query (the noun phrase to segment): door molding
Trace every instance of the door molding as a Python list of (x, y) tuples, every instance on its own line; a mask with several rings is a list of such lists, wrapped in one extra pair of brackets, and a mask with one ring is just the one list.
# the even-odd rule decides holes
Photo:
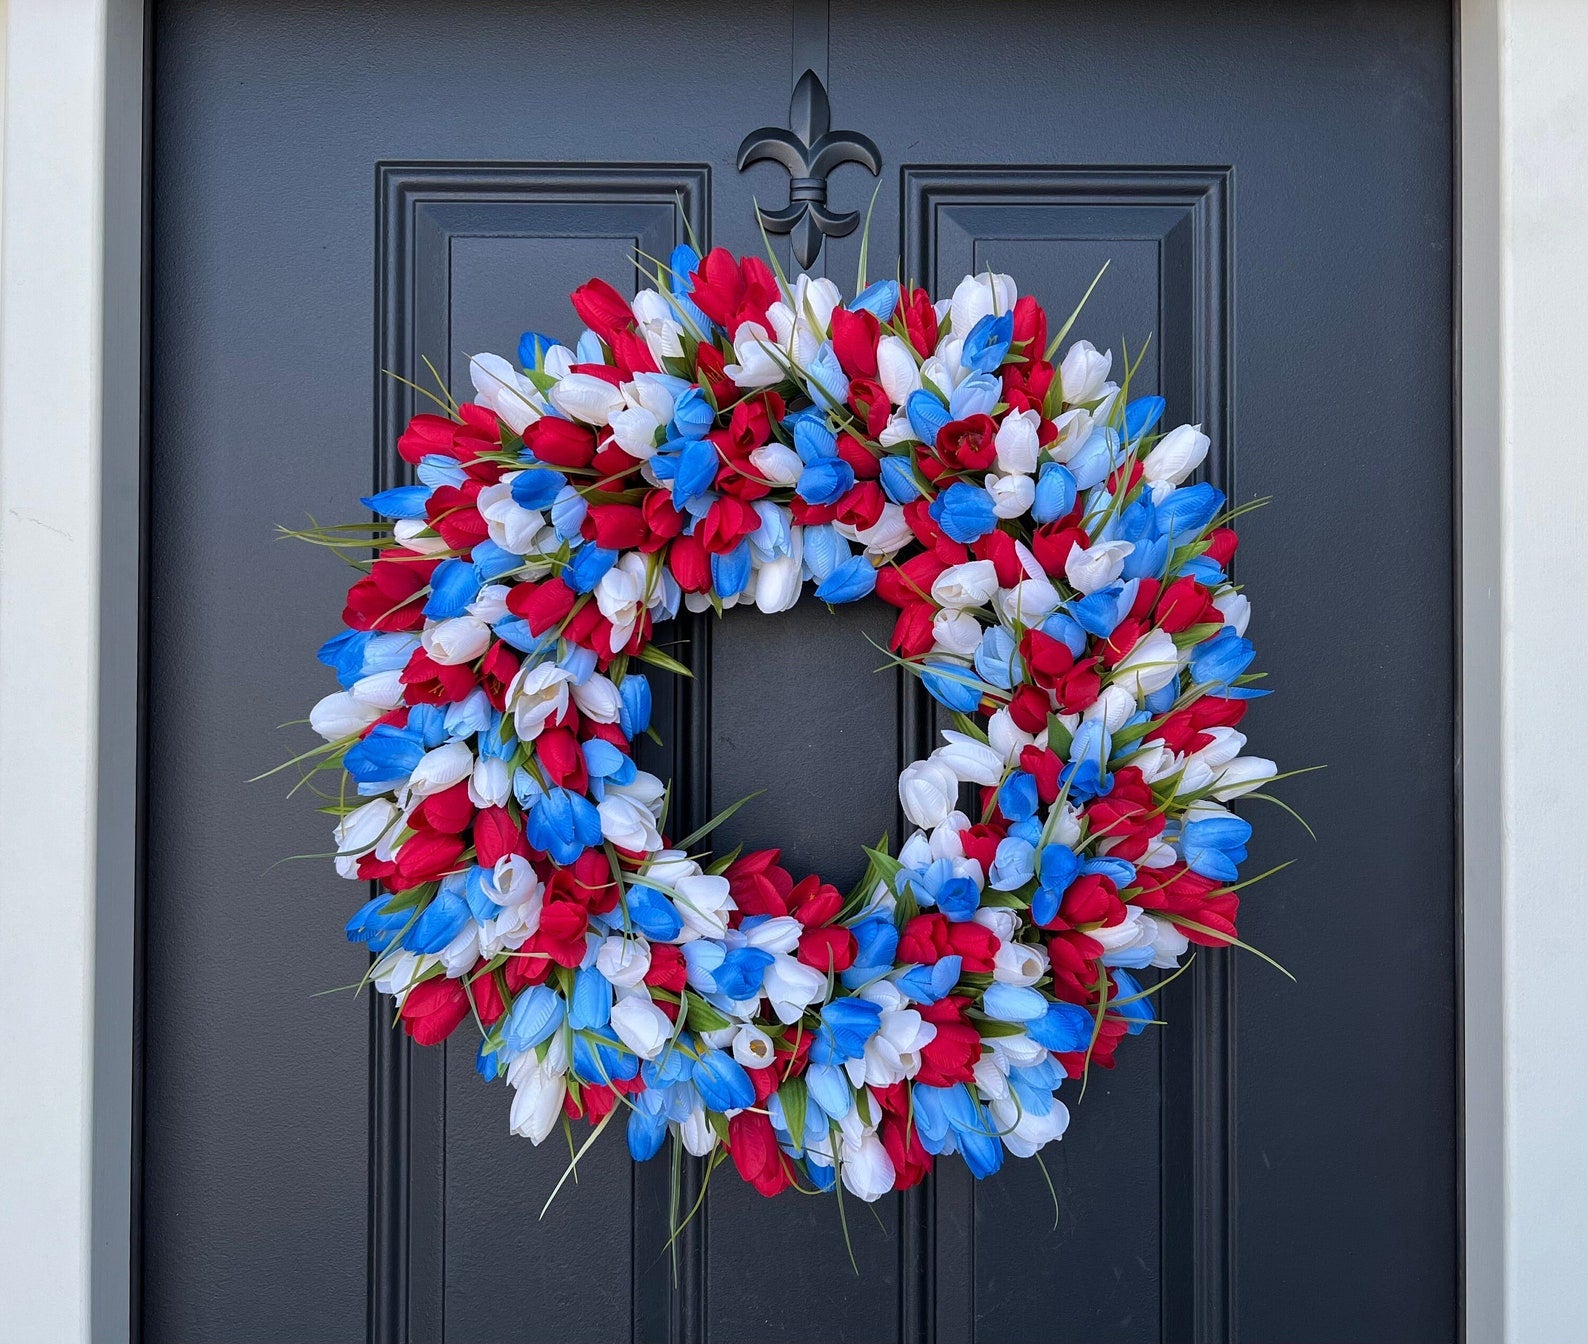
[[(0, 1299), (9, 1303), (0, 1339), (129, 1340), (135, 1163), (134, 1049), (141, 675), (147, 213), (144, 168), (148, 77), (143, 0), (11, 0), (4, 6), (6, 74), (0, 248), (0, 711), (0, 866), (6, 927), (38, 927), (38, 942), (0, 977), (0, 1143)], [(1588, 622), (1588, 538), (1560, 481), (1572, 478), (1575, 435), (1559, 432), (1558, 390), (1575, 386), (1588, 355), (1578, 296), (1588, 291), (1588, 252), (1573, 222), (1588, 216), (1588, 182), (1559, 168), (1588, 158), (1588, 122), (1565, 99), (1588, 79), (1588, 11), (1543, 0), (1458, 0), (1458, 357), (1452, 384), (1458, 402), (1459, 764), (1464, 998), (1463, 1185), (1466, 1337), (1520, 1344), (1588, 1332), (1588, 1283), (1580, 1273), (1588, 1198), (1588, 1072), (1581, 1068), (1588, 981), (1571, 961), (1588, 879), (1560, 865), (1554, 837), (1581, 829), (1555, 759), (1580, 726), (1588, 685), (1579, 646)]]

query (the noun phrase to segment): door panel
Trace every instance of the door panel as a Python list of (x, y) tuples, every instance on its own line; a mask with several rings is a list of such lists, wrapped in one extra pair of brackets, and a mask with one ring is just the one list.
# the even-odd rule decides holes
[[(142, 1335), (157, 1340), (1141, 1340), (1453, 1338), (1456, 1300), (1450, 329), (1450, 13), (1433, 0), (1378, 4), (910, 3), (617, 4), (560, 9), (489, 0), (326, 4), (175, 0), (156, 6), (150, 756), (144, 1024)], [(1161, 999), (1166, 1027), (1126, 1044), (1117, 1073), (1093, 1073), (1063, 1143), (978, 1185), (952, 1160), (923, 1188), (847, 1213), (855, 1274), (832, 1200), (762, 1200), (723, 1169), (675, 1247), (666, 1249), (672, 1178), (665, 1159), (635, 1168), (614, 1133), (539, 1218), (568, 1153), (507, 1136), (508, 1091), (478, 1081), (467, 1045), (417, 1051), (335, 988), (363, 970), (339, 930), (357, 897), (320, 861), (270, 866), (326, 847), (322, 818), (280, 782), (245, 783), (302, 741), (277, 729), (324, 692), (311, 649), (335, 629), (343, 573), (312, 548), (271, 543), (274, 524), (346, 518), (356, 497), (399, 477), (395, 435), (423, 399), (381, 370), (424, 383), (429, 359), (463, 395), (471, 352), (512, 352), (522, 329), (575, 333), (567, 291), (592, 274), (633, 290), (635, 249), (658, 257), (686, 235), (758, 253), (754, 206), (788, 198), (782, 168), (734, 165), (746, 132), (786, 121), (791, 80), (809, 65), (827, 80), (834, 121), (875, 139), (884, 160), (871, 228), (871, 276), (902, 271), (946, 294), (968, 269), (1008, 270), (1061, 322), (1106, 260), (1109, 266), (1072, 335), (1144, 355), (1134, 383), (1213, 435), (1208, 475), (1239, 500), (1275, 499), (1242, 521), (1238, 578), (1251, 586), (1260, 659), (1279, 695), (1252, 710), (1253, 747), (1291, 766), (1328, 765), (1287, 788), (1320, 839), (1260, 806), (1251, 872), (1301, 860), (1248, 894), (1243, 933), (1298, 975), (1294, 986), (1257, 960), (1204, 955)], [(863, 845), (899, 832), (894, 777), (929, 739), (932, 716), (912, 682), (880, 667), (891, 614), (873, 603), (829, 613), (813, 601), (777, 618), (682, 619), (671, 637), (696, 679), (659, 689), (657, 771), (671, 775), (686, 828), (759, 788), (717, 844), (782, 844), (789, 867), (851, 883)], [(865, 209), (875, 181), (853, 164), (833, 174), (832, 206)], [(852, 284), (860, 235), (827, 241), (817, 268)], [(693, 1162), (678, 1174), (686, 1207), (700, 1190)]]

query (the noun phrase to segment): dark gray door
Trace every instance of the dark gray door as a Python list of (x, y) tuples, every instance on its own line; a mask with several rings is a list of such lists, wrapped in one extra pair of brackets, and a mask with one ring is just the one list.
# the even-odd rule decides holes
[[(962, 3), (544, 4), (191, 0), (156, 5), (148, 853), (144, 947), (140, 1322), (145, 1340), (441, 1340), (1445, 1341), (1457, 1333), (1453, 766), (1450, 5), (1446, 3)], [(1060, 1219), (1035, 1162), (1014, 1162), (979, 1188), (951, 1161), (929, 1186), (849, 1216), (857, 1278), (830, 1201), (761, 1198), (725, 1177), (669, 1259), (666, 1161), (635, 1170), (617, 1138), (595, 1154), (543, 1222), (536, 1215), (567, 1154), (507, 1137), (507, 1095), (474, 1077), (467, 1051), (407, 1051), (347, 995), (315, 995), (358, 978), (361, 957), (340, 938), (351, 891), (318, 863), (270, 865), (326, 846), (323, 819), (278, 785), (243, 782), (302, 739), (276, 730), (324, 692), (312, 648), (335, 629), (344, 574), (320, 552), (272, 540), (274, 523), (340, 519), (393, 467), (392, 438), (411, 403), (380, 367), (416, 377), (430, 357), (462, 388), (466, 352), (513, 349), (521, 329), (575, 330), (566, 292), (591, 274), (632, 286), (631, 248), (664, 256), (683, 226), (740, 252), (760, 250), (752, 204), (787, 200), (782, 168), (734, 166), (745, 133), (785, 122), (792, 76), (809, 65), (827, 79), (835, 123), (871, 136), (883, 159), (872, 230), (873, 275), (893, 265), (944, 292), (968, 269), (996, 266), (1062, 313), (1110, 259), (1080, 332), (1104, 346), (1153, 335), (1141, 377), (1214, 435), (1214, 475), (1237, 499), (1275, 498), (1244, 523), (1240, 566), (1275, 695), (1248, 719), (1256, 748), (1288, 765), (1327, 764), (1288, 789), (1319, 842), (1278, 812), (1262, 815), (1253, 872), (1294, 856), (1298, 865), (1248, 894), (1243, 932), (1298, 975), (1294, 986), (1256, 960), (1206, 957), (1164, 999), (1169, 1027), (1128, 1044), (1116, 1073), (1095, 1080), (1050, 1161)], [(888, 612), (805, 606), (776, 620), (743, 613), (678, 632), (702, 677), (666, 708), (670, 769), (695, 816), (759, 787), (767, 793), (729, 826), (730, 842), (782, 843), (791, 867), (851, 880), (860, 846), (895, 824), (894, 774), (923, 728), (919, 704), (875, 664)], [(834, 208), (865, 207), (874, 181), (854, 165), (831, 180)], [(835, 279), (853, 280), (858, 237), (822, 252)]]

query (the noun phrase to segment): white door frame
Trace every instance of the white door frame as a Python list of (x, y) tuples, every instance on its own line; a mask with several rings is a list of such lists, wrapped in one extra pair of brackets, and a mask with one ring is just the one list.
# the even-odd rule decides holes
[[(8, 948), (0, 986), (0, 1341), (126, 1341), (131, 1264), (133, 924), (137, 869), (138, 576), (144, 340), (144, 17), (142, 0), (0, 0), (6, 67), (0, 227), (0, 923)], [(1456, 0), (1459, 11), (1460, 762), (1463, 854), (1466, 1335), (1475, 1344), (1588, 1338), (1588, 977), (1582, 964), (1588, 879), (1568, 849), (1581, 833), (1575, 751), (1588, 715), (1588, 518), (1567, 487), (1579, 480), (1573, 396), (1588, 370), (1588, 173), (1588, 6), (1568, 0)]]

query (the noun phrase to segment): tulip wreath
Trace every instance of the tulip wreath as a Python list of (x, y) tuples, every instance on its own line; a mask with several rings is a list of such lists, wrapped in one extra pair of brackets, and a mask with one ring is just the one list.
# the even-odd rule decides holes
[[(1059, 1092), (1153, 1020), (1140, 971), (1179, 967), (1190, 944), (1235, 945), (1236, 885), (1251, 827), (1225, 806), (1275, 776), (1272, 762), (1243, 754), (1242, 715), (1254, 690), (1247, 600), (1229, 579), (1232, 511), (1212, 484), (1186, 484), (1210, 446), (1196, 425), (1158, 431), (1164, 402), (1110, 381), (1112, 357), (1081, 340), (1052, 362), (1070, 323), (1050, 340), (1044, 311), (1002, 274), (967, 276), (946, 302), (893, 282), (871, 284), (846, 303), (828, 279), (785, 280), (764, 262), (679, 247), (632, 302), (598, 279), (571, 296), (585, 329), (572, 349), (529, 332), (514, 363), (490, 354), (472, 359), (475, 402), (415, 417), (397, 445), (416, 479), (363, 501), (384, 522), (311, 534), (359, 562), (340, 633), (318, 651), (342, 685), (311, 713), (325, 745), (301, 758), (307, 772), (346, 771), (360, 801), (333, 799), (337, 870), (378, 890), (346, 926), (375, 956), (369, 975), (416, 1043), (433, 1044), (472, 1023), (480, 1073), (512, 1087), (511, 1130), (540, 1143), (562, 1119), (623, 1124), (634, 1158), (651, 1158), (669, 1135), (714, 1168), (727, 1157), (761, 1193), (842, 1188), (867, 1201), (920, 1181), (937, 1156), (958, 1152), (978, 1178), (1061, 1137), (1069, 1116)], [(899, 610), (890, 652), (953, 717), (942, 746), (901, 773), (898, 792), (913, 831), (894, 854), (879, 846), (852, 892), (785, 869), (776, 850), (716, 857), (694, 850), (703, 833), (669, 840), (665, 783), (635, 766), (632, 744), (651, 727), (652, 674), (684, 670), (652, 643), (656, 625), (685, 608), (788, 610), (810, 582), (829, 605), (876, 596)]]

